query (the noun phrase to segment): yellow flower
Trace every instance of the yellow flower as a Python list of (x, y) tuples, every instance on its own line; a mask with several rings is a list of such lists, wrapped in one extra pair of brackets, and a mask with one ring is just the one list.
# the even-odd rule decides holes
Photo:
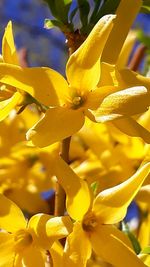
[[(134, 83), (127, 89), (121, 87), (116, 84), (105, 86), (102, 85), (102, 78), (100, 68), (100, 60), (106, 42), (114, 24), (115, 15), (107, 15), (100, 19), (91, 32), (83, 44), (70, 57), (67, 64), (66, 71), (67, 81), (58, 73), (51, 69), (47, 68), (21, 68), (8, 64), (0, 63), (0, 81), (4, 83), (18, 88), (27, 92), (40, 102), (48, 107), (45, 116), (34, 126), (28, 132), (27, 137), (36, 145), (40, 147), (46, 146), (72, 135), (82, 128), (86, 116), (92, 120), (97, 122), (104, 121), (104, 117), (108, 116), (110, 121), (116, 119), (126, 116), (130, 116), (146, 111), (150, 101), (148, 90), (143, 86), (135, 87)], [(140, 8), (141, 4), (140, 0), (135, 0), (134, 6), (129, 4), (130, 18), (126, 16), (126, 20), (129, 20), (127, 29), (125, 29), (125, 33), (129, 28), (129, 26)], [(150, 133), (146, 129), (146, 136), (142, 136), (148, 143), (150, 140)], [(125, 11), (121, 8), (117, 14), (119, 22), (121, 14)], [(118, 43), (122, 42), (123, 38), (117, 34)], [(133, 131), (132, 135), (139, 135), (139, 132)], [(109, 77), (104, 77), (107, 81)], [(121, 29), (123, 28), (120, 22)]]
[(114, 187), (105, 190), (99, 193), (92, 202), (91, 194), (85, 181), (79, 178), (60, 157), (56, 161), (57, 166), (56, 175), (60, 184), (64, 187), (67, 196), (66, 205), (69, 215), (75, 220), (76, 220), (73, 231), (68, 237), (64, 257), (64, 267), (82, 266), (86, 266), (86, 261), (91, 256), (91, 247), (99, 257), (100, 256), (104, 261), (108, 262), (117, 267), (124, 267), (128, 266), (139, 267), (144, 265), (135, 254), (127, 237), (112, 224), (118, 223), (125, 217), (127, 209), (129, 205), (137, 193), (145, 179), (150, 171), (150, 163), (147, 163), (140, 168), (134, 175), (124, 182)]
[(0, 267), (25, 267), (25, 266), (29, 267), (33, 266), (40, 267), (44, 267), (46, 258), (46, 250), (50, 249), (54, 242), (66, 236), (71, 232), (72, 228), (72, 224), (68, 216), (51, 218), (52, 216), (44, 214), (39, 214), (35, 215), (27, 222), (23, 214), (19, 208), (11, 201), (2, 195), (0, 195), (0, 203), (1, 207), (0, 216), (0, 228), (4, 230), (0, 232)]
[[(108, 38), (102, 54), (101, 61), (102, 61), (101, 68), (101, 79), (98, 86), (110, 86), (115, 85), (123, 89), (122, 93), (117, 93), (112, 96), (108, 96), (103, 102), (99, 109), (96, 111), (94, 115), (99, 118), (99, 121), (107, 122), (108, 121), (112, 121), (113, 124), (123, 132), (131, 136), (139, 136), (143, 138), (146, 142), (150, 142), (149, 136), (149, 132), (141, 125), (134, 119), (130, 115), (135, 115), (135, 109), (139, 109), (138, 113), (142, 113), (141, 106), (142, 108), (142, 101), (145, 106), (147, 101), (147, 110), (150, 105), (150, 77), (145, 77), (131, 70), (126, 68), (125, 64), (126, 60), (126, 55), (124, 58), (124, 49), (126, 52), (126, 47), (123, 46), (129, 30), (138, 12), (142, 2), (141, 0), (131, 1), (122, 0), (117, 10), (117, 17), (114, 23), (114, 26)], [(121, 111), (119, 115), (117, 111), (118, 107), (116, 104), (116, 98), (121, 97), (124, 102), (122, 94), (125, 88), (131, 87), (133, 86), (145, 86), (147, 89), (147, 100), (141, 96), (139, 99), (140, 102), (135, 105), (135, 101), (134, 99), (130, 107), (127, 107), (127, 112)], [(135, 100), (138, 96), (136, 94)]]
[[(6, 118), (12, 109), (13, 109), (19, 104), (20, 104), (23, 99), (23, 98), (22, 94), (18, 91), (17, 92), (16, 88), (2, 83), (0, 85), (0, 121)], [(19, 61), (17, 55), (12, 32), (12, 24), (13, 23), (9, 22), (5, 30), (5, 31), (2, 42), (2, 56), (0, 62), (16, 65), (16, 66), (19, 65)]]

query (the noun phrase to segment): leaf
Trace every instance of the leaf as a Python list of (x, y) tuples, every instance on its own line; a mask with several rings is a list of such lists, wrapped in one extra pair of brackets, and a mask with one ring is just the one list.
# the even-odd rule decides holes
[(48, 5), (53, 16), (56, 17), (57, 17), (57, 13), (55, 5), (55, 1), (53, 0), (44, 0)]
[(150, 255), (150, 246), (148, 246), (144, 248), (141, 252), (141, 254), (146, 254)]
[(44, 28), (49, 29), (53, 29), (51, 28), (57, 27), (62, 28), (63, 27), (63, 23), (61, 21), (55, 20), (45, 19), (44, 24)]
[(106, 2), (105, 0), (99, 11), (97, 14), (97, 16), (95, 18), (95, 23), (103, 16), (107, 14), (114, 14), (117, 8), (118, 7), (121, 0), (112, 0), (114, 1), (110, 0), (107, 0)]
[(68, 0), (55, 0), (55, 5), (57, 14), (57, 18), (62, 22), (65, 24), (68, 24), (68, 15), (69, 11), (72, 1)]
[(75, 15), (76, 15), (77, 11), (78, 11), (78, 7), (77, 7), (74, 9), (73, 10), (70, 15), (69, 17), (69, 21), (71, 24), (73, 20)]
[(143, 0), (143, 4), (141, 8), (140, 12), (143, 13), (149, 14), (150, 12), (150, 0)]
[(64, 4), (67, 5), (71, 4), (72, 2), (72, 0), (64, 0)]
[(99, 184), (99, 182), (97, 180), (95, 183), (94, 181), (91, 185), (91, 188), (93, 192), (94, 195), (96, 196)]
[(82, 27), (81, 29), (86, 27), (86, 26), (88, 23), (88, 15), (90, 10), (90, 6), (87, 0), (78, 0), (78, 4), (80, 16), (81, 24), (82, 22)]
[(122, 231), (127, 235), (131, 242), (134, 250), (136, 253), (137, 254), (139, 254), (141, 252), (141, 248), (139, 243), (135, 236), (134, 235), (129, 229), (129, 226), (122, 221)]
[(150, 48), (150, 36), (143, 34), (145, 33), (141, 30), (140, 29), (137, 33), (137, 37), (139, 41), (145, 45), (149, 50)]

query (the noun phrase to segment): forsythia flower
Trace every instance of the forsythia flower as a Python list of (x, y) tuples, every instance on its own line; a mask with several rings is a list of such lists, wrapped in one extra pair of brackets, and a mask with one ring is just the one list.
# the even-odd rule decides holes
[[(46, 146), (70, 136), (80, 130), (84, 123), (85, 116), (96, 122), (104, 121), (104, 117), (108, 116), (109, 120), (115, 120), (124, 116), (131, 116), (146, 111), (150, 103), (150, 95), (148, 89), (142, 86), (136, 86), (132, 83), (131, 88), (118, 86), (117, 84), (103, 86), (103, 75), (101, 78), (100, 63), (100, 59), (107, 40), (112, 29), (115, 19), (115, 15), (107, 15), (100, 19), (91, 32), (83, 44), (70, 57), (67, 64), (66, 71), (67, 81), (58, 73), (51, 69), (47, 68), (22, 68), (9, 64), (0, 63), (0, 80), (1, 82), (18, 88), (27, 92), (48, 108), (44, 117), (34, 126), (29, 131), (27, 135), (30, 140), (36, 145), (40, 147)], [(133, 5), (129, 5), (131, 13), (130, 18), (126, 17), (129, 25), (137, 13), (141, 5), (141, 0), (135, 0)], [(150, 142), (150, 134), (145, 128), (142, 137), (148, 142)], [(141, 136), (139, 131), (135, 131), (133, 126), (133, 131), (130, 135)], [(119, 23), (120, 14), (125, 11), (121, 9), (117, 14)], [(117, 38), (122, 40), (122, 35)]]
[(147, 163), (140, 168), (134, 175), (124, 182), (114, 187), (105, 190), (99, 193), (94, 200), (93, 203), (85, 181), (79, 178), (61, 158), (57, 158), (57, 166), (56, 175), (59, 181), (64, 188), (67, 196), (66, 205), (69, 215), (75, 220), (76, 220), (73, 231), (68, 237), (64, 257), (64, 267), (86, 266), (86, 262), (91, 254), (91, 249), (92, 247), (96, 254), (106, 261), (117, 267), (126, 267), (127, 264), (133, 267), (144, 267), (144, 265), (135, 254), (129, 241), (124, 234), (111, 224), (114, 224), (119, 222), (125, 217), (127, 209), (133, 199), (150, 171), (150, 163)]
[[(16, 88), (2, 83), (0, 85), (0, 121), (6, 118), (12, 109), (13, 109), (22, 102), (23, 98), (23, 94), (16, 90)], [(17, 55), (12, 32), (12, 24), (13, 23), (9, 22), (5, 30), (5, 31), (2, 42), (2, 54), (0, 62), (2, 62), (10, 64), (19, 65), (19, 61)]]
[(72, 224), (68, 216), (51, 218), (52, 216), (44, 214), (37, 214), (30, 218), (29, 222), (27, 222), (23, 214), (19, 208), (11, 201), (2, 195), (0, 195), (0, 203), (1, 207), (0, 214), (0, 228), (4, 230), (0, 232), (0, 267), (29, 267), (33, 266), (40, 267), (44, 267), (46, 258), (46, 251), (50, 249), (54, 242), (66, 236), (71, 232), (72, 228)]

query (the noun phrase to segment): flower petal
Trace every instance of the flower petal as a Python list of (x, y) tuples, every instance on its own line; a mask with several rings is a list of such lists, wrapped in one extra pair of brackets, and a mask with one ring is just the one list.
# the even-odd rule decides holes
[(67, 64), (66, 73), (69, 82), (72, 87), (77, 88), (84, 91), (89, 90), (87, 91), (94, 89), (97, 83), (98, 83), (100, 72), (100, 64), (99, 59), (103, 50), (105, 44), (113, 25), (113, 21), (115, 17), (114, 15), (107, 15), (100, 19), (91, 32), (85, 41), (79, 48), (79, 49), (72, 54), (69, 59)]
[(125, 42), (119, 55), (118, 62), (117, 60), (117, 65), (118, 69), (120, 69), (126, 67), (129, 59), (129, 57), (133, 48), (134, 44), (136, 40), (136, 32), (131, 30), (129, 33), (127, 38)]
[(63, 246), (59, 243), (61, 242), (58, 241), (54, 242), (54, 243), (50, 249), (50, 254), (52, 258), (53, 263), (53, 267), (63, 266), (63, 261), (62, 263), (63, 259)]
[(98, 109), (94, 112), (95, 117), (98, 122), (102, 122), (107, 121), (112, 119), (113, 120), (122, 116), (130, 116), (141, 113), (147, 110), (149, 105), (150, 105), (150, 94), (145, 87), (141, 86), (137, 87), (134, 87), (119, 91), (109, 95), (105, 97), (102, 103)]
[(41, 103), (48, 106), (55, 106), (59, 104), (59, 100), (61, 102), (66, 96), (68, 93), (68, 85), (66, 80), (57, 72), (49, 68), (42, 67), (32, 68), (23, 68), (13, 65), (2, 63), (0, 65), (0, 82), (6, 84), (7, 84), (22, 90), (28, 93)]
[(88, 238), (88, 235), (84, 232), (82, 228), (81, 223), (77, 222), (76, 222), (74, 226), (73, 231), (68, 237), (66, 243), (66, 244), (63, 261), (65, 267), (77, 267), (75, 266), (85, 267), (88, 259), (90, 258), (91, 252), (91, 246), (90, 242)]
[(135, 18), (139, 11), (142, 4), (142, 0), (137, 0), (131, 1), (121, 0), (118, 8), (116, 14), (117, 16), (112, 30), (106, 43), (102, 56), (102, 61), (112, 64), (116, 63), (121, 50), (125, 40)]
[(17, 204), (22, 210), (26, 210), (27, 211), (31, 214), (39, 213), (40, 212), (49, 213), (50, 208), (49, 207), (48, 203), (41, 197), (40, 198), (40, 193), (35, 192), (31, 192), (23, 188), (21, 188), (21, 194), (20, 192), (20, 188), (13, 188), (12, 190), (8, 190), (5, 195)]
[(137, 267), (143, 267), (145, 266), (142, 262), (137, 256), (131, 248), (131, 247), (127, 238), (123, 233), (113, 226), (99, 225), (96, 230), (92, 232), (91, 236), (91, 240), (92, 246), (97, 255), (98, 255), (107, 262), (111, 264), (116, 267), (124, 267), (128, 266)]
[[(49, 216), (51, 215), (40, 213), (42, 214), (37, 214), (31, 217), (31, 218), (28, 223), (28, 227), (32, 234), (34, 240), (34, 244), (42, 248), (48, 249), (52, 245), (50, 241), (47, 236), (46, 229), (46, 225), (47, 221), (53, 216)], [(53, 244), (53, 241), (52, 242)]]
[(103, 86), (98, 88), (97, 88), (94, 90), (90, 92), (89, 93), (87, 96), (86, 103), (85, 101), (84, 107), (88, 109), (95, 110), (99, 107), (103, 100), (106, 96), (111, 94), (117, 91), (118, 89), (117, 87), (113, 86)]
[(15, 254), (13, 250), (13, 243), (14, 239), (12, 235), (7, 233), (0, 232), (0, 267), (11, 267), (15, 266), (13, 265), (15, 257)]
[(18, 59), (16, 50), (14, 42), (13, 34), (12, 29), (12, 23), (13, 22), (9, 21), (5, 30), (5, 31), (2, 42), (2, 52), (3, 60), (4, 62), (16, 65), (19, 65), (19, 61)]
[(121, 131), (130, 136), (137, 137), (141, 137), (146, 143), (150, 143), (150, 132), (143, 127), (133, 119), (130, 117), (124, 117), (121, 119), (113, 120), (112, 123)]
[(57, 177), (60, 184), (61, 184), (65, 191), (67, 196), (66, 203), (67, 211), (72, 218), (76, 220), (81, 219), (82, 219), (84, 215), (88, 210), (90, 206), (91, 202), (91, 193), (88, 186), (87, 182), (79, 178), (63, 159), (61, 157), (57, 157), (57, 159), (55, 159), (55, 173)]
[(136, 86), (142, 86), (146, 87), (150, 92), (150, 77), (146, 77), (141, 75), (140, 74), (130, 70), (131, 69), (120, 69), (122, 70), (118, 70), (117, 75), (116, 73), (118, 81), (120, 87), (124, 88)]
[(30, 248), (25, 250), (23, 254), (23, 266), (34, 267), (32, 266), (41, 267), (45, 267), (45, 261), (46, 257), (46, 255), (44, 260), (44, 256), (43, 258), (42, 253), (35, 247), (31, 246)]
[(49, 238), (55, 241), (62, 238), (66, 237), (72, 230), (72, 222), (69, 216), (63, 216), (61, 217), (55, 217), (48, 220), (46, 224), (46, 231), (48, 238)]
[(61, 140), (74, 134), (83, 126), (84, 122), (84, 115), (82, 110), (73, 110), (61, 107), (55, 107), (57, 108), (52, 108), (48, 109), (44, 117), (34, 126), (28, 131), (27, 136), (28, 139), (32, 140), (33, 144), (37, 146), (42, 147), (47, 146)]
[(0, 228), (7, 230), (8, 232), (12, 232), (16, 231), (21, 228), (26, 228), (26, 221), (24, 216), (22, 212), (17, 205), (7, 198), (4, 195), (0, 194), (0, 208), (1, 206), (0, 213)]
[(15, 92), (17, 93), (13, 93), (15, 94), (10, 98), (1, 102), (0, 103), (0, 121), (4, 120), (14, 108), (15, 108), (22, 98), (21, 94), (19, 92)]
[(128, 207), (131, 202), (134, 198), (150, 171), (150, 163), (147, 163), (140, 168), (138, 170), (134, 175), (124, 182), (114, 187), (105, 190), (98, 194), (94, 201), (93, 206), (93, 211), (97, 216), (101, 222), (107, 224), (116, 223), (122, 220), (124, 217), (126, 213)]

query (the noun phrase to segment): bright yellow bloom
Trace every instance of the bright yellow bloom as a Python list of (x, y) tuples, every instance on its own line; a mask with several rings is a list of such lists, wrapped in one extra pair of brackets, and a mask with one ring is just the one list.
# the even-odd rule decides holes
[(57, 158), (57, 166), (56, 175), (59, 181), (64, 188), (67, 196), (66, 204), (68, 213), (76, 222), (72, 233), (68, 237), (64, 257), (64, 267), (86, 266), (86, 262), (91, 254), (91, 249), (92, 247), (96, 254), (106, 261), (117, 267), (124, 267), (128, 266), (139, 267), (145, 266), (139, 259), (133, 251), (132, 246), (126, 236), (114, 226), (112, 225), (121, 221), (126, 214), (127, 208), (137, 193), (145, 179), (150, 171), (150, 163), (147, 163), (140, 168), (133, 176), (124, 182), (114, 187), (105, 190), (99, 193), (92, 202), (91, 194), (85, 181), (81, 180), (69, 167), (61, 158)]
[[(6, 118), (12, 109), (13, 109), (18, 105), (20, 104), (23, 99), (23, 98), (22, 94), (18, 91), (17, 92), (16, 88), (2, 83), (0, 85), (0, 121)], [(16, 49), (15, 47), (14, 40), (12, 32), (12, 24), (13, 23), (9, 22), (5, 30), (5, 31), (2, 42), (2, 56), (0, 61), (5, 63), (12, 64), (17, 66), (18, 65), (19, 67), (19, 61), (17, 55)]]
[[(114, 23), (114, 26), (108, 38), (104, 49), (102, 54), (101, 75), (101, 79), (99, 85), (104, 86), (109, 86), (116, 85), (120, 88), (124, 89), (128, 87), (137, 86), (145, 86), (148, 92), (147, 96), (147, 100), (144, 100), (142, 96), (139, 99), (140, 103), (137, 102), (138, 108), (140, 113), (142, 113), (142, 110), (140, 111), (143, 101), (143, 104), (147, 102), (147, 110), (149, 106), (150, 96), (150, 77), (145, 77), (137, 73), (126, 68), (123, 62), (125, 63), (124, 56), (122, 55), (124, 47), (123, 46), (129, 30), (137, 13), (142, 2), (141, 0), (131, 1), (122, 0), (117, 11), (117, 17)], [(143, 127), (134, 119), (130, 115), (134, 115), (134, 110), (137, 106), (135, 106), (135, 100), (133, 100), (132, 105), (127, 107), (127, 112), (121, 111), (122, 117), (116, 112), (118, 108), (115, 103), (115, 97), (122, 97), (121, 95), (116, 93), (112, 99), (108, 96), (103, 102), (100, 108), (95, 115), (99, 117), (99, 120), (105, 122), (110, 120), (117, 127), (123, 132), (131, 136), (138, 136), (142, 137), (145, 141), (149, 143), (149, 132)], [(117, 42), (115, 41), (117, 37)], [(110, 108), (110, 110), (107, 109)]]
[[(131, 116), (145, 111), (150, 103), (149, 93), (146, 87), (133, 85), (121, 87), (116, 84), (106, 86), (102, 86), (103, 72), (101, 77), (100, 59), (108, 37), (113, 27), (115, 15), (108, 15), (100, 19), (93, 29), (88, 37), (78, 50), (73, 53), (69, 59), (67, 64), (66, 71), (67, 81), (58, 73), (51, 69), (47, 68), (21, 68), (8, 64), (0, 64), (0, 81), (4, 83), (18, 88), (27, 92), (43, 104), (49, 107), (44, 117), (33, 127), (29, 131), (27, 135), (30, 140), (36, 145), (40, 147), (46, 146), (72, 135), (78, 131), (84, 125), (85, 116), (89, 117), (91, 120), (99, 122), (104, 120), (105, 117), (110, 120), (115, 120), (124, 116)], [(129, 26), (140, 8), (141, 4), (141, 0), (135, 0), (134, 6), (129, 4), (130, 18), (126, 16), (126, 20), (129, 20), (127, 28), (125, 32), (129, 30)], [(119, 45), (125, 39), (117, 34), (117, 38)], [(150, 133), (145, 130), (147, 134), (144, 141), (150, 142)], [(120, 20), (120, 13), (125, 12), (121, 9), (117, 14), (119, 22)], [(135, 130), (132, 135), (139, 135)], [(109, 77), (103, 77), (107, 81)], [(121, 30), (122, 26), (120, 22)]]
[(12, 202), (8, 199), (2, 195), (0, 195), (0, 204), (1, 208), (0, 213), (0, 228), (7, 231), (0, 232), (0, 267), (29, 267), (33, 266), (40, 267), (44, 267), (46, 258), (46, 250), (50, 249), (54, 242), (66, 236), (71, 232), (72, 228), (72, 224), (68, 216), (51, 218), (52, 216), (44, 214), (39, 214), (35, 215), (27, 222), (23, 214), (19, 208)]

